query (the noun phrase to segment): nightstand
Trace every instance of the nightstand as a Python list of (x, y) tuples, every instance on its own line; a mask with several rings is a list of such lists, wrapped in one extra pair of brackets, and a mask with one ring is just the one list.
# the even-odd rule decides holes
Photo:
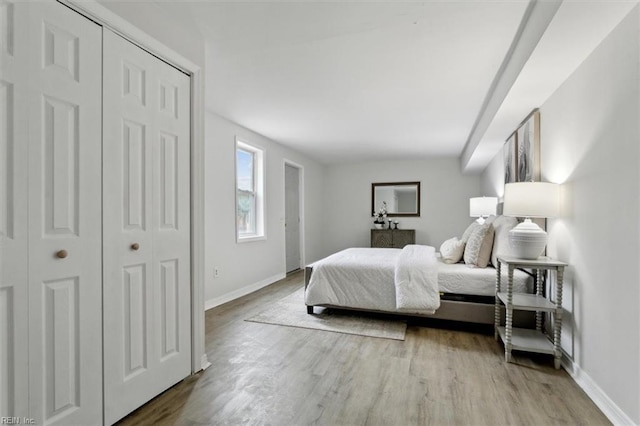
[[(505, 358), (506, 362), (511, 362), (511, 350), (517, 350), (550, 354), (554, 356), (554, 365), (556, 369), (560, 368), (562, 355), (560, 344), (562, 317), (562, 290), (564, 269), (568, 264), (544, 256), (534, 260), (521, 259), (505, 256), (498, 256), (495, 305), (495, 337), (497, 341), (499, 337), (504, 341), (505, 351)], [(531, 269), (536, 271), (536, 294), (513, 293), (513, 271), (517, 268)], [(513, 310), (536, 311), (536, 330), (516, 328), (513, 327)], [(542, 271), (555, 271), (557, 276), (555, 303), (542, 295)], [(553, 314), (553, 335), (551, 339), (544, 334), (542, 328), (542, 315), (545, 311)], [(506, 292), (501, 289), (501, 270), (503, 264), (508, 268)], [(502, 302), (505, 306), (506, 314), (505, 327), (500, 326), (500, 307)]]

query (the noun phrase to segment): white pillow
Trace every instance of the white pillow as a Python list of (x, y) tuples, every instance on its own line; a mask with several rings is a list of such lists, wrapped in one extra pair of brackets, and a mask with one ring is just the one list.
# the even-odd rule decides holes
[(491, 262), (494, 267), (497, 267), (497, 255), (511, 255), (511, 249), (509, 241), (509, 231), (515, 227), (518, 223), (517, 219), (513, 217), (502, 216), (498, 216), (492, 224), (495, 232), (494, 236), (494, 240), (491, 258)]
[(464, 262), (467, 264), (476, 266), (482, 268), (486, 268), (491, 258), (491, 254), (493, 245), (494, 230), (492, 224), (485, 223), (474, 230), (467, 241), (464, 253)]
[(465, 243), (466, 243), (472, 232), (480, 226), (479, 222), (473, 221), (466, 229), (462, 235), (461, 239), (459, 240)]
[(447, 240), (441, 245), (440, 250), (441, 256), (444, 263), (452, 264), (457, 263), (462, 259), (466, 243), (462, 241), (455, 237), (452, 238)]
[(493, 223), (499, 216), (491, 215), (486, 218), (484, 223), (488, 223), (493, 224)]

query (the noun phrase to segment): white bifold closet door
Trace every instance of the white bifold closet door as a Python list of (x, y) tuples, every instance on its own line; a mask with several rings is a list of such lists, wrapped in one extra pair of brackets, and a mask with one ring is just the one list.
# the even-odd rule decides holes
[(103, 153), (104, 255), (104, 359), (105, 423), (111, 424), (191, 373), (190, 258), (190, 80), (188, 76), (117, 35), (104, 29), (104, 123)]
[(29, 77), (26, 71), (29, 63), (29, 51), (28, 8), (26, 4), (0, 3), (0, 69), (0, 416), (28, 416), (28, 216), (28, 119), (27, 96), (29, 88)]
[(0, 4), (0, 44), (2, 68), (0, 80), (0, 223), (1, 244), (0, 275), (0, 415), (33, 418), (37, 424), (92, 424), (102, 416), (102, 377), (101, 170), (101, 27), (54, 1), (24, 2), (4, 2)]

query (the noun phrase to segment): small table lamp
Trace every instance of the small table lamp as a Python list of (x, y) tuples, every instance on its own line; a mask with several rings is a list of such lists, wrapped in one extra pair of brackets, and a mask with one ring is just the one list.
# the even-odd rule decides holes
[(559, 210), (559, 185), (546, 182), (520, 182), (518, 183), (509, 183), (505, 185), (503, 213), (506, 216), (522, 217), (526, 219), (509, 232), (509, 240), (514, 256), (524, 259), (537, 259), (544, 251), (547, 241), (547, 233), (536, 224), (532, 222), (530, 218), (542, 218), (557, 217)]
[(469, 203), (470, 217), (478, 217), (477, 222), (482, 225), (485, 221), (485, 218), (491, 215), (496, 215), (497, 197), (473, 197), (475, 198), (470, 198)]

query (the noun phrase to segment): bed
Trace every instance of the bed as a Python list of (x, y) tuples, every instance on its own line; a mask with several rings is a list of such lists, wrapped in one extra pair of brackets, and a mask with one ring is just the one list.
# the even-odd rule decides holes
[[(494, 324), (496, 271), (493, 267), (483, 268), (473, 268), (463, 263), (445, 264), (431, 246), (408, 246), (402, 249), (380, 248), (348, 248), (305, 267), (305, 301), (308, 313), (313, 314), (315, 306), (397, 314), (487, 324)], [(532, 293), (534, 279), (525, 272), (517, 270), (514, 274), (514, 292)], [(529, 317), (513, 319), (517, 323), (524, 324), (530, 321)], [(396, 268), (404, 263), (406, 267), (404, 273)], [(434, 294), (437, 302), (429, 304)], [(423, 300), (429, 302), (423, 307)], [(417, 274), (418, 279), (411, 283)]]

